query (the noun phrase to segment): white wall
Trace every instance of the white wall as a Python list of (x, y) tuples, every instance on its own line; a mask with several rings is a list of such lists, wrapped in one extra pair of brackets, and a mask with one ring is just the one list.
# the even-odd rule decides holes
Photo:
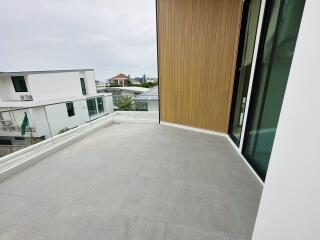
[(319, 239), (320, 213), (320, 184), (319, 180), (320, 168), (320, 100), (319, 96), (320, 86), (320, 69), (319, 65), (320, 47), (320, 2), (316, 0), (307, 0), (305, 7), (286, 91), (268, 170), (253, 236), (253, 240), (286, 240)]
[[(90, 95), (97, 94), (97, 92), (95, 82), (95, 75), (94, 71), (85, 71), (83, 74), (85, 79), (87, 92)], [(83, 72), (80, 72), (80, 76), (82, 73)]]
[(58, 134), (61, 129), (68, 128), (70, 129), (84, 124), (90, 121), (87, 108), (86, 100), (78, 100), (80, 101), (75, 101), (73, 102), (75, 114), (74, 116), (68, 117), (67, 109), (66, 107), (66, 103), (62, 103), (51, 105), (45, 107), (46, 109), (48, 120), (50, 127), (51, 131), (54, 136)]
[(8, 87), (8, 83), (7, 78), (3, 77), (0, 77), (0, 101), (6, 100), (10, 98), (10, 95), (8, 89), (7, 91)]
[(104, 104), (104, 112), (89, 117), (86, 100), (73, 101), (74, 109), (76, 115), (69, 117), (67, 112), (66, 103), (62, 103), (51, 105), (46, 106), (46, 111), (51, 131), (54, 136), (58, 134), (60, 130), (66, 128), (70, 129), (82, 125), (100, 117), (106, 114), (113, 112), (113, 104), (111, 96), (99, 96), (103, 98)]
[(34, 100), (41, 100), (59, 98), (68, 97), (81, 96), (82, 94), (80, 81), (80, 77), (78, 72), (62, 72), (60, 73), (55, 73), (33, 74), (28, 74), (28, 78), (30, 90)]
[(0, 99), (1, 101), (14, 100), (21, 100), (20, 97), (20, 95), (30, 95), (30, 89), (27, 77), (25, 77), (25, 81), (27, 86), (28, 92), (15, 92), (15, 90), (12, 81), (11, 76), (1, 76), (0, 79)]
[(12, 82), (11, 77), (1, 76), (0, 79), (0, 100), (4, 101), (9, 100), (21, 100), (19, 95), (32, 95), (34, 100), (43, 100), (61, 98), (69, 97), (82, 96), (82, 91), (81, 87), (80, 78), (84, 78), (87, 92), (87, 95), (93, 95), (97, 93), (95, 83), (95, 76), (94, 71), (82, 71), (78, 72), (66, 72), (46, 73), (28, 74), (25, 78), (26, 84), (29, 92), (25, 92), (19, 93), (15, 92)]

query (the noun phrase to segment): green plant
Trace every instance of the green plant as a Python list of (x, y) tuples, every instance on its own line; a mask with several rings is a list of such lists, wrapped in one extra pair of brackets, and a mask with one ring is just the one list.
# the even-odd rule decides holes
[(112, 83), (111, 85), (110, 83), (110, 87), (119, 87), (121, 86), (116, 83)]
[(139, 84), (133, 84), (130, 82), (129, 81), (127, 86), (134, 86), (148, 88), (152, 88), (158, 85), (158, 82), (150, 82)]
[(132, 98), (128, 96), (125, 96), (123, 97), (116, 102), (118, 103), (114, 104), (118, 107), (118, 110), (128, 110), (126, 111), (132, 110), (133, 103)]

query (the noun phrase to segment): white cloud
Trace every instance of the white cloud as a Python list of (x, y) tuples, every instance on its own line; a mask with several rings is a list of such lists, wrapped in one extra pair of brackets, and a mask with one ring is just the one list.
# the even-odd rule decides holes
[(11, 71), (80, 68), (96, 68), (96, 79), (104, 79), (121, 72), (135, 76), (145, 74), (153, 76), (157, 75), (156, 52), (155, 1), (151, 0), (30, 0), (26, 1), (16, 0), (1, 1), (0, 28), (1, 33), (0, 42), (0, 71)]

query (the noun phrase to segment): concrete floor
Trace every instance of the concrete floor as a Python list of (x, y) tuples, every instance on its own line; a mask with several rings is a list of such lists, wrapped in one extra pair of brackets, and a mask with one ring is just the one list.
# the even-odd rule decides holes
[(114, 124), (101, 130), (58, 152), (0, 184), (0, 239), (47, 240), (55, 239), (84, 240), (94, 239), (121, 240), (133, 239), (138, 240), (209, 240), (239, 240), (250, 239), (254, 224), (262, 188), (258, 181), (225, 138), (154, 124)]

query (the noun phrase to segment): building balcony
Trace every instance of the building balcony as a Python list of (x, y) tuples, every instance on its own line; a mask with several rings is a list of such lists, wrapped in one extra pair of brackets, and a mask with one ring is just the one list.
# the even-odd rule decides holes
[[(182, 129), (157, 123), (158, 115), (154, 112), (117, 112), (92, 122), (79, 130), (75, 129), (59, 135), (60, 139), (44, 140), (39, 148), (33, 145), (31, 151), (37, 151), (33, 154), (25, 149), (20, 154), (0, 162), (0, 174), (2, 181), (0, 185), (0, 239), (30, 239), (34, 240), (47, 239), (149, 239), (216, 239), (251, 239), (262, 188), (261, 184), (226, 137)], [(65, 134), (68, 138), (62, 140)], [(29, 154), (23, 159), (23, 154)], [(14, 160), (20, 157), (19, 161)]]

